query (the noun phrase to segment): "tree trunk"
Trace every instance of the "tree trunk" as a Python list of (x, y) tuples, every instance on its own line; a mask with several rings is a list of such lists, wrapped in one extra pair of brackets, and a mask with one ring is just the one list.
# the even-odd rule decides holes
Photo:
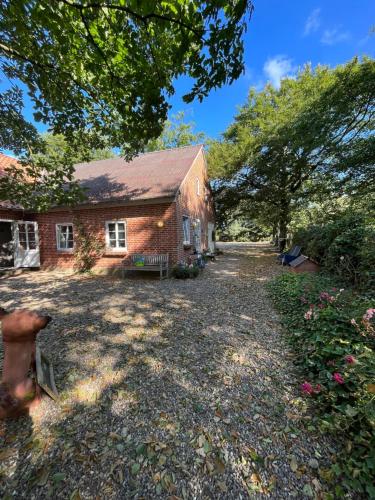
[(279, 221), (278, 228), (278, 242), (279, 252), (283, 252), (285, 248), (287, 243), (288, 229), (288, 225), (290, 221), (289, 206), (289, 202), (284, 202), (281, 208)]
[(279, 252), (283, 252), (286, 246), (287, 240), (287, 224), (284, 218), (279, 223), (279, 229), (278, 242)]
[(277, 225), (274, 225), (272, 231), (272, 244), (277, 247), (278, 247), (278, 229)]

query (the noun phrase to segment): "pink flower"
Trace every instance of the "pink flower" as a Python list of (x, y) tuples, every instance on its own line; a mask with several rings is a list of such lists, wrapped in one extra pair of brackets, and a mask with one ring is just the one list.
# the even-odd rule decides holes
[(322, 309), (326, 307), (325, 306), (323, 303), (319, 303), (318, 306), (321, 310)]
[(372, 308), (368, 309), (363, 317), (364, 320), (367, 321), (371, 320), (375, 314), (375, 308)]
[(333, 292), (337, 292), (335, 291), (339, 290), (335, 287), (333, 287), (332, 290)]
[(304, 393), (309, 395), (318, 394), (321, 390), (321, 385), (319, 384), (316, 385), (315, 388), (310, 383), (305, 381), (302, 385), (301, 383), (301, 389)]
[(329, 293), (325, 292), (321, 292), (319, 298), (320, 296), (320, 300), (322, 300), (327, 301), (331, 303), (335, 301), (335, 297), (331, 296)]
[(332, 377), (332, 379), (336, 382), (341, 385), (345, 383), (344, 379), (340, 373), (335, 372)]
[(306, 320), (310, 320), (312, 317), (313, 312), (310, 308), (304, 315), (304, 317)]
[(347, 355), (346, 357), (345, 355), (345, 360), (347, 364), (353, 364), (357, 362), (355, 361), (357, 361), (355, 357), (351, 355)]
[(305, 394), (310, 394), (310, 395), (314, 393), (314, 390), (311, 384), (305, 381), (302, 385), (301, 383), (301, 388), (302, 392), (307, 393)]
[(306, 304), (307, 303), (307, 299), (303, 296), (301, 296), (300, 299), (301, 303)]
[(356, 321), (353, 317), (353, 319), (351, 319), (350, 323), (354, 326), (358, 326)]

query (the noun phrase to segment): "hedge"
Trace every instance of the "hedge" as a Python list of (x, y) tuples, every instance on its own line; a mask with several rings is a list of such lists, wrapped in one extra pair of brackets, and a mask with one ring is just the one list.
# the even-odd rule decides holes
[(375, 475), (375, 313), (374, 302), (369, 297), (357, 295), (353, 290), (340, 288), (331, 277), (321, 275), (285, 273), (279, 276), (269, 284), (270, 295), (280, 313), (287, 337), (296, 354), (297, 362), (301, 368), (302, 375), (300, 389), (304, 396), (311, 399), (317, 411), (320, 428), (341, 437), (342, 448), (339, 454), (337, 463), (332, 465), (332, 473), (338, 480), (335, 493), (339, 496), (347, 491), (375, 499), (374, 479)]

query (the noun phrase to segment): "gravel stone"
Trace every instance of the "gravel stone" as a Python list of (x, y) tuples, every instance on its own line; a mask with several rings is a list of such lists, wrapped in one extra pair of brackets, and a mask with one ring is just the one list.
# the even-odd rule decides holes
[(265, 284), (282, 269), (276, 264), (275, 253), (267, 244), (253, 244), (223, 245), (225, 251), (194, 280), (163, 280), (141, 277), (122, 280), (54, 272), (38, 271), (0, 279), (1, 306), (7, 308), (26, 307), (50, 314), (54, 321), (39, 335), (38, 344), (53, 363), (60, 400), (58, 405), (46, 396), (41, 404), (29, 417), (0, 423), (0, 496), (10, 498), (137, 498), (308, 498), (312, 492), (318, 497), (328, 488), (319, 472), (328, 469), (335, 453), (334, 445), (321, 436), (313, 425), (306, 400), (298, 391), (301, 380), (293, 365), (293, 356), (283, 338), (278, 317), (267, 296)]

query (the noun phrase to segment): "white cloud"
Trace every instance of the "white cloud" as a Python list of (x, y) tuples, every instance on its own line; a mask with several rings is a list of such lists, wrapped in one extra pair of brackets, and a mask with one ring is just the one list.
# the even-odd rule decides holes
[(304, 36), (306, 36), (313, 32), (317, 31), (320, 26), (321, 22), (320, 21), (320, 13), (321, 9), (319, 8), (315, 8), (310, 14), (306, 21), (304, 31)]
[(326, 45), (333, 45), (348, 40), (350, 37), (350, 33), (346, 31), (341, 31), (337, 28), (336, 28), (329, 30), (330, 29), (325, 30), (323, 34), (320, 42)]
[(291, 76), (291, 74), (295, 69), (292, 64), (292, 60), (283, 55), (279, 55), (272, 58), (268, 59), (264, 65), (263, 69), (265, 73), (271, 82), (276, 88), (280, 88), (280, 83), (283, 78)]

